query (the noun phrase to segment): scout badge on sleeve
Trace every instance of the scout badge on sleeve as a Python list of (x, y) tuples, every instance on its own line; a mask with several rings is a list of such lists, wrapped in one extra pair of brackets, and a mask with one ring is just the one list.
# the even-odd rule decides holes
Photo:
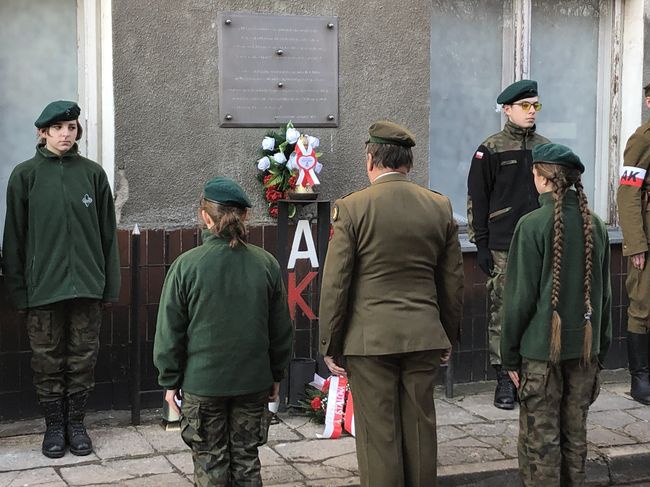
[(310, 141), (302, 135), (297, 142), (295, 147), (296, 157), (296, 163), (298, 167), (299, 173), (296, 183), (297, 186), (312, 187), (321, 184), (316, 174), (316, 169), (318, 161), (316, 153)]
[(646, 170), (642, 168), (631, 166), (623, 166), (621, 172), (620, 185), (625, 185), (637, 187), (641, 187), (645, 178), (646, 174)]

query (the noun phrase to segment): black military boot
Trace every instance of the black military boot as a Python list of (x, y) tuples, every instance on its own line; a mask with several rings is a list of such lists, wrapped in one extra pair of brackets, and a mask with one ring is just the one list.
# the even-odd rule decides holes
[(516, 389), (507, 371), (502, 370), (501, 366), (495, 366), (497, 377), (497, 385), (494, 397), (494, 406), (501, 409), (511, 410), (515, 408), (516, 394)]
[(66, 429), (70, 452), (75, 455), (82, 456), (89, 455), (92, 451), (92, 442), (83, 423), (85, 415), (86, 402), (88, 397), (86, 392), (74, 393), (68, 397), (68, 406), (67, 425)]
[(64, 399), (59, 399), (52, 401), (39, 401), (41, 407), (45, 416), (46, 428), (42, 445), (42, 454), (49, 458), (59, 458), (64, 456), (66, 445), (64, 421)]
[(627, 336), (628, 350), (629, 369), (631, 376), (631, 395), (634, 400), (646, 405), (650, 405), (650, 388), (649, 365), (649, 334), (640, 334), (628, 332)]

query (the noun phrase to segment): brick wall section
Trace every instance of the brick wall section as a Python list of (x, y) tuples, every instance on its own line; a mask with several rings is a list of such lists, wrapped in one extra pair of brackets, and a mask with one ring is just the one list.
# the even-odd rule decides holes
[[(153, 392), (143, 397), (142, 407), (161, 405), (156, 379), (157, 373), (151, 360), (159, 298), (166, 270), (178, 255), (196, 246), (199, 241), (199, 231), (194, 229), (147, 230), (142, 233), (140, 243), (140, 308), (139, 312), (142, 342), (142, 390)], [(100, 350), (96, 371), (96, 387), (89, 406), (94, 409), (129, 408), (129, 328), (131, 292), (131, 270), (130, 231), (120, 229), (119, 236), (122, 278), (122, 286), (119, 301), (104, 312)], [(38, 413), (36, 398), (33, 390), (30, 363), (31, 354), (22, 316), (14, 312), (0, 276), (0, 420), (5, 419), (32, 416)], [(483, 380), (494, 376), (487, 353), (486, 302), (485, 277), (477, 266), (474, 253), (464, 253), (465, 284), (465, 311), (461, 329), (461, 342), (454, 354), (456, 383)], [(626, 269), (619, 244), (612, 247), (613, 332), (614, 338), (606, 366), (610, 368), (626, 367), (627, 362), (625, 335), (627, 298), (624, 285)], [(318, 322), (309, 320), (298, 310), (296, 314), (294, 356), (315, 358), (318, 343)], [(276, 226), (264, 226), (251, 228), (249, 240), (276, 255), (277, 249)], [(302, 295), (317, 314), (318, 292), (315, 279)], [(305, 261), (299, 263), (296, 269), (298, 283), (309, 270)], [(287, 245), (290, 245), (293, 237), (291, 229)]]

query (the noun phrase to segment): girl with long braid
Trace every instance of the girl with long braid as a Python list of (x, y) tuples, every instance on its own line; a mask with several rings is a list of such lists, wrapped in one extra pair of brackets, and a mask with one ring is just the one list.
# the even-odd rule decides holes
[(520, 475), (524, 486), (579, 486), (585, 483), (586, 437), (586, 420), (589, 407), (597, 397), (600, 388), (598, 376), (611, 340), (611, 298), (609, 270), (609, 241), (604, 223), (590, 212), (581, 179), (584, 167), (579, 158), (565, 145), (548, 143), (533, 148), (533, 172), (536, 187), (539, 193), (540, 208), (521, 218), (514, 232), (506, 274), (505, 297), (501, 349), (503, 364), (518, 389), (520, 405), (520, 425), (518, 449)]

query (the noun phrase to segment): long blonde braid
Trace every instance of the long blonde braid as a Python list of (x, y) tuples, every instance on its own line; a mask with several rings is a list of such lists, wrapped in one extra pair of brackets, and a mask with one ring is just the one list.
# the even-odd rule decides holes
[(550, 352), (550, 359), (554, 364), (559, 361), (561, 353), (561, 318), (558, 311), (560, 295), (562, 262), (564, 239), (564, 224), (562, 212), (564, 198), (571, 185), (575, 186), (583, 222), (583, 227), (585, 251), (584, 270), (584, 283), (585, 319), (582, 360), (588, 362), (591, 356), (592, 334), (591, 316), (592, 312), (591, 295), (593, 260), (593, 240), (591, 215), (579, 172), (557, 164), (536, 163), (535, 167), (540, 175), (545, 176), (553, 186), (554, 214), (553, 237), (552, 278), (551, 301), (552, 314), (551, 323)]
[(589, 209), (586, 195), (581, 180), (579, 179), (574, 184), (577, 193), (579, 205), (583, 221), (584, 241), (585, 249), (584, 272), (584, 290), (585, 312), (584, 333), (582, 359), (584, 363), (589, 362), (591, 356), (592, 340), (593, 340), (592, 333), (593, 333), (591, 320), (592, 310), (591, 296), (592, 282), (593, 258), (593, 237), (591, 213)]

